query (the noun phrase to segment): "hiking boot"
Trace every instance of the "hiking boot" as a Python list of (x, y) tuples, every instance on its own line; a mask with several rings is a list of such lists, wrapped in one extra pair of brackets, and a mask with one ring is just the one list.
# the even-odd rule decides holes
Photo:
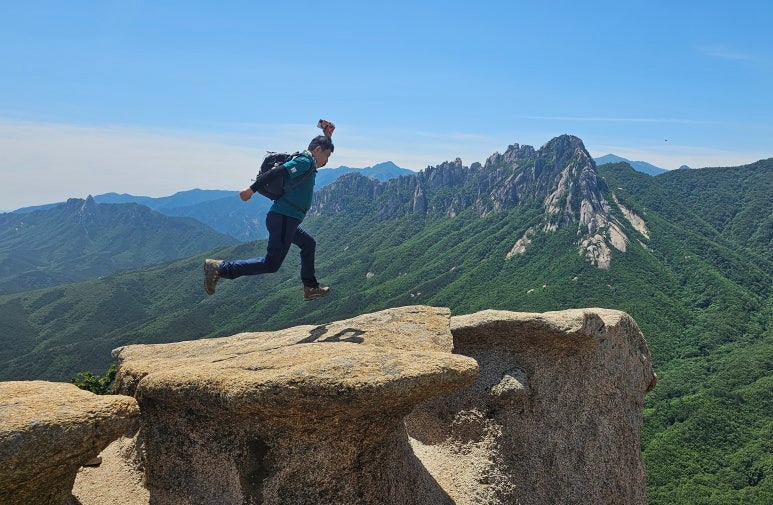
[(326, 296), (329, 292), (329, 287), (325, 287), (319, 286), (316, 287), (304, 286), (304, 301), (309, 301)]
[(204, 287), (208, 295), (212, 295), (215, 293), (216, 285), (220, 277), (220, 267), (223, 262), (222, 260), (206, 259), (204, 263)]

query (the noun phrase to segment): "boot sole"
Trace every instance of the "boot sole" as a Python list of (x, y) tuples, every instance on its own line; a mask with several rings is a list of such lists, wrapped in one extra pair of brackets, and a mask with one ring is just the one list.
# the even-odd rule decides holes
[(309, 297), (304, 296), (304, 301), (310, 301), (327, 296), (329, 294), (329, 290), (327, 293), (321, 294), (312, 295)]
[[(209, 295), (215, 294), (217, 281), (219, 280), (219, 276), (214, 266), (210, 265), (205, 259), (204, 268), (204, 284), (205, 292)], [(212, 286), (210, 291), (209, 282), (212, 281)], [(209, 278), (212, 277), (212, 279)]]

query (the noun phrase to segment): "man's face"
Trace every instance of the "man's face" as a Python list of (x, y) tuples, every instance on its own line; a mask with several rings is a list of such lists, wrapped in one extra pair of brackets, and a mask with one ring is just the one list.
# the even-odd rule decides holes
[(318, 168), (324, 167), (327, 163), (332, 151), (323, 149), (321, 146), (316, 146), (312, 152), (313, 155), (317, 163)]

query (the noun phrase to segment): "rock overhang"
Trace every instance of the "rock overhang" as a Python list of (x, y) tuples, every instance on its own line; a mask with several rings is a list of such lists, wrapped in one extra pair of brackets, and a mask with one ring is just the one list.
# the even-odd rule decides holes
[(455, 389), (471, 382), (477, 374), (477, 363), (474, 359), (452, 353), (453, 339), (450, 330), (451, 312), (446, 308), (412, 306), (386, 310), (317, 326), (307, 325), (274, 332), (242, 333), (231, 337), (166, 344), (125, 346), (113, 352), (120, 363), (117, 384), (122, 393), (177, 405), (196, 405), (204, 410), (236, 409), (280, 417), (299, 410), (313, 412), (323, 407), (329, 415), (336, 409), (352, 413), (352, 408), (366, 409), (380, 405), (407, 408), (429, 397)]

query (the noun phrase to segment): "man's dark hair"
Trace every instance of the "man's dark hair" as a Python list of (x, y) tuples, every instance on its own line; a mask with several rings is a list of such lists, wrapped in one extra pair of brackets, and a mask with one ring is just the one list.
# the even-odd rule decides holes
[(308, 151), (313, 151), (316, 147), (320, 146), (324, 150), (334, 151), (334, 146), (331, 138), (324, 135), (320, 135), (312, 139), (308, 147)]

